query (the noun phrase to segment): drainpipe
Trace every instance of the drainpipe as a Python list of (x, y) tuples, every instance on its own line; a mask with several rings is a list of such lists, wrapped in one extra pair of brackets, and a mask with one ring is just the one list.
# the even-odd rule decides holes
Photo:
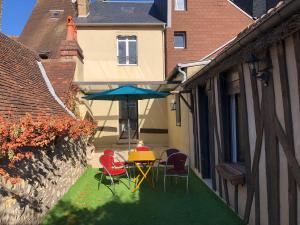
[(177, 68), (179, 72), (183, 75), (183, 78), (182, 83), (184, 83), (187, 79), (187, 74), (183, 69), (182, 71), (182, 67), (179, 65), (178, 64)]

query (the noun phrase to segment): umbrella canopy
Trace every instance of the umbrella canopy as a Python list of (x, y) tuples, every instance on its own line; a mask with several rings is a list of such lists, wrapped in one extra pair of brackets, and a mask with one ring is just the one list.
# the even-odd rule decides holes
[(128, 102), (131, 100), (139, 100), (148, 99), (159, 98), (163, 98), (169, 95), (169, 93), (162, 92), (150, 90), (151, 89), (145, 89), (132, 86), (123, 86), (118, 88), (92, 94), (82, 97), (88, 100), (99, 100), (122, 101), (122, 100), (127, 102), (128, 124), (128, 126), (127, 124), (129, 136), (128, 134), (128, 148), (130, 151), (130, 130), (131, 130), (130, 126), (129, 109)]
[(88, 100), (108, 100), (112, 101), (119, 100), (139, 100), (157, 98), (163, 98), (169, 95), (169, 93), (162, 92), (150, 90), (151, 89), (145, 89), (132, 86), (123, 86), (118, 88), (105, 91), (92, 94), (85, 96), (84, 98)]

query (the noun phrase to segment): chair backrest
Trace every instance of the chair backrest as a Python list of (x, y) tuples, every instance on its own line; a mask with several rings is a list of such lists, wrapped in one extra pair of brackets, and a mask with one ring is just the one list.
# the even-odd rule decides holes
[[(161, 159), (165, 158), (164, 157), (165, 154), (167, 159), (170, 155), (171, 155), (178, 152), (181, 152), (177, 149), (170, 148), (170, 149), (165, 150), (161, 153), (160, 158)], [(173, 162), (169, 161), (169, 164), (172, 165), (172, 163)]]
[(177, 152), (178, 153), (173, 153), (173, 154), (169, 156), (166, 163), (169, 165), (173, 165), (174, 166), (174, 170), (179, 171), (185, 170), (186, 162), (187, 164), (188, 157), (187, 155), (183, 153)]
[(136, 151), (150, 151), (150, 148), (145, 146), (139, 146), (141, 147), (136, 147)]
[(167, 149), (166, 151), (167, 157), (168, 157), (173, 154), (181, 151), (177, 150), (179, 149), (174, 149), (170, 148), (172, 149)]
[(106, 155), (112, 155), (113, 157), (114, 153), (114, 150), (111, 150), (107, 149), (105, 150), (104, 150), (103, 154)]
[(109, 173), (109, 175), (111, 170), (112, 172), (113, 168), (114, 159), (112, 155), (107, 155), (103, 154), (105, 155), (100, 156), (99, 160), (101, 165), (103, 166), (104, 170), (103, 172), (107, 174), (108, 173)]

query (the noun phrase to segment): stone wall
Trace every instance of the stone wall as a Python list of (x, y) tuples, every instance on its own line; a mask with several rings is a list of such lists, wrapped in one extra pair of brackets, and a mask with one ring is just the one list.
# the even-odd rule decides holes
[(0, 186), (0, 224), (7, 224), (11, 225), (18, 224), (39, 224), (42, 218), (68, 190), (76, 181), (84, 171), (87, 165), (87, 159), (86, 161), (88, 147), (81, 140), (75, 143), (62, 138), (46, 150), (34, 150), (34, 159), (20, 161), (11, 172), (20, 175), (22, 179), (22, 181), (14, 186), (1, 179)]

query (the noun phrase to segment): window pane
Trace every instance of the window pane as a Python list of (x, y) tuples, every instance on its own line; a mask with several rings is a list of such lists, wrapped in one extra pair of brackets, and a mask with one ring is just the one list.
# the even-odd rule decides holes
[(126, 42), (124, 41), (118, 41), (118, 63), (121, 64), (126, 64)]
[(182, 11), (186, 9), (185, 5), (186, 1), (187, 0), (175, 0), (175, 10)]
[(174, 47), (179, 48), (185, 48), (185, 34), (183, 33), (175, 33), (174, 36)]
[(136, 41), (130, 41), (129, 44), (129, 64), (137, 64), (137, 56)]

